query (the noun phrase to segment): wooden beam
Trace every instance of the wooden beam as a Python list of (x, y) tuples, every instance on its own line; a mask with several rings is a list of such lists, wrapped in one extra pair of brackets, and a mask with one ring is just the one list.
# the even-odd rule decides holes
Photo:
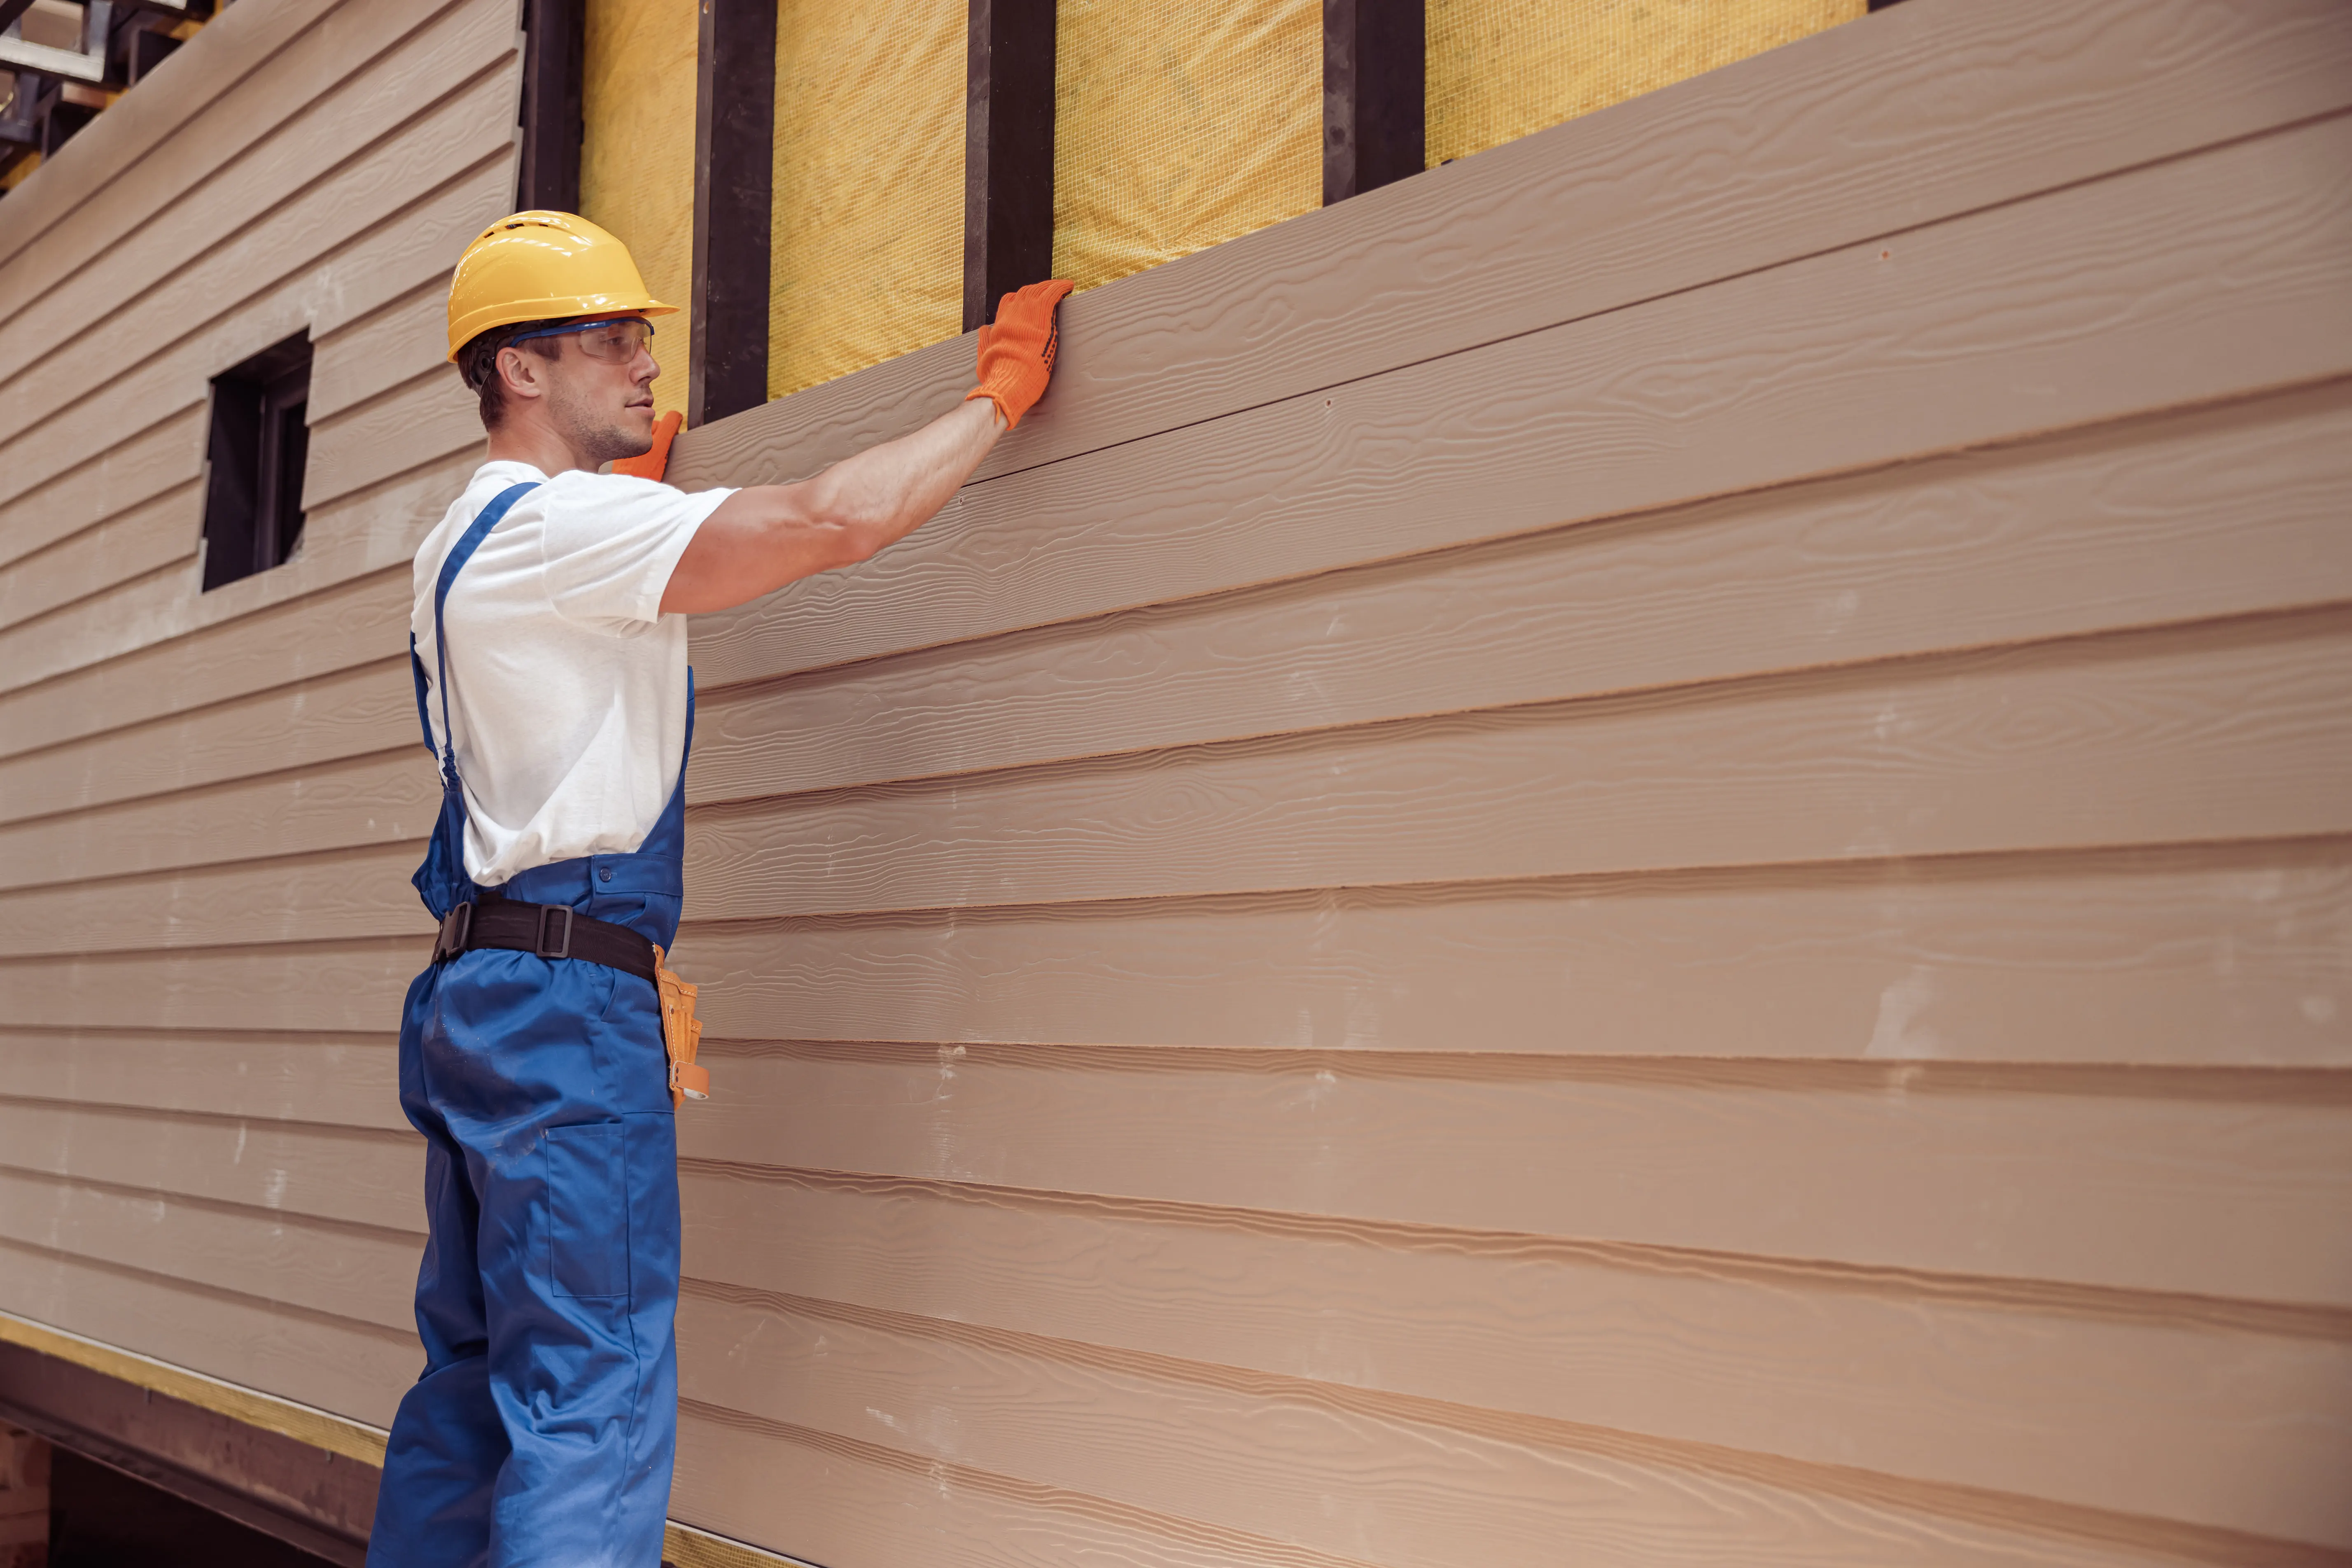
[(776, 7), (772, 0), (699, 0), (691, 334), (688, 422), (695, 427), (761, 405), (767, 397)]
[(521, 118), (523, 139), (518, 174), (517, 207), (577, 212), (580, 200), (581, 156), (584, 132), (583, 100), (585, 0), (526, 0)]
[(1425, 165), (1425, 15), (1423, 0), (1324, 0), (1324, 203), (1325, 206), (1422, 171)]
[(1053, 265), (1055, 26), (1055, 0), (970, 0), (967, 104), (963, 329), (969, 331), (991, 321), (1003, 293), (1051, 275)]

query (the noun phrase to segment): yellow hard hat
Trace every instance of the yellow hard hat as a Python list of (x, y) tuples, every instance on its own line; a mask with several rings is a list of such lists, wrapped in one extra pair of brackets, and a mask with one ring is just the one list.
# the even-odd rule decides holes
[(501, 219), (483, 231), (467, 248), (454, 272), (447, 304), (448, 358), (453, 363), (465, 344), (486, 330), (523, 321), (575, 317), (603, 312), (675, 313), (677, 308), (653, 300), (625, 245), (614, 236), (574, 214), (530, 209)]

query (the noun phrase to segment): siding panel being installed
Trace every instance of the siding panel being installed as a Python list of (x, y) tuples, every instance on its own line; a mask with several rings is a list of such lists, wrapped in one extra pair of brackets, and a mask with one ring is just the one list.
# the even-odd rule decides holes
[[(681, 967), (702, 983), (718, 1099), (681, 1119), (688, 1247), (678, 1519), (831, 1568), (1080, 1564), (2315, 1564), (2352, 1555), (2352, 16), (2332, 0), (1908, 0), (1904, 5), (1097, 289), (1067, 305), (1057, 386), (939, 521), (873, 563), (697, 625), (701, 704)], [(82, 201), (56, 197), (73, 150), (13, 195), (56, 239), (0, 246), (11, 432), (0, 474), (0, 1310), (375, 1425), (417, 1365), (404, 1300), (418, 1236), (417, 1149), (393, 1104), (393, 1015), (425, 943), (406, 871), (436, 803), (399, 658), (413, 544), (472, 463), (467, 402), (439, 368), (437, 277), (510, 181), (511, 7), (350, 0), (299, 28), (289, 0), (241, 0), (183, 52), (245, 70), (166, 142), (174, 179), (97, 140)], [(309, 525), (290, 564), (199, 597), (194, 552), (204, 376), (302, 325), (317, 342)], [(671, 477), (689, 488), (798, 476), (937, 413), (969, 383), (968, 336), (860, 371), (680, 438)], [(113, 241), (152, 217), (183, 270), (142, 274)]]

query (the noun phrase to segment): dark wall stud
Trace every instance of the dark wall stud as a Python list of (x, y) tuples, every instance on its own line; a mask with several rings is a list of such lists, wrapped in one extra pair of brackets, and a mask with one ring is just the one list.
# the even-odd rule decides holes
[(517, 207), (577, 212), (580, 205), (581, 153), (584, 133), (583, 109), (585, 0), (524, 0), (525, 43), (521, 102), (522, 148), (518, 177)]
[(1323, 200), (1326, 206), (1422, 171), (1425, 163), (1425, 15), (1423, 0), (1324, 0)]
[(1002, 294), (1052, 275), (1055, 131), (1055, 0), (970, 0), (965, 187), (963, 329), (970, 331), (991, 320)]
[(694, 428), (765, 403), (768, 380), (775, 58), (777, 14), (775, 0), (700, 0), (690, 351), (688, 421)]

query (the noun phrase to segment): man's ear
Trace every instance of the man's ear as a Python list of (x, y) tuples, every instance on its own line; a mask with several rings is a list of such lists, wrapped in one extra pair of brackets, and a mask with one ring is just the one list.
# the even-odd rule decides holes
[(509, 395), (535, 400), (544, 395), (545, 387), (539, 373), (548, 363), (516, 347), (509, 346), (499, 349), (495, 366)]

